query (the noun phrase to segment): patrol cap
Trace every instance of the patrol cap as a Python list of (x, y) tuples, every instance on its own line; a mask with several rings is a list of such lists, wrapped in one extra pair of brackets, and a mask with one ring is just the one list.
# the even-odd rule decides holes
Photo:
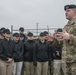
[(67, 9), (72, 9), (76, 8), (76, 5), (72, 4), (70, 5), (65, 5), (64, 8), (65, 12)]
[(20, 26), (19, 31), (24, 32), (24, 28), (22, 26), (21, 28)]
[(29, 36), (33, 36), (33, 33), (30, 32), (26, 35)]
[(3, 34), (7, 33), (5, 34), (10, 34), (10, 30), (8, 29), (4, 29), (3, 32)]
[(0, 35), (3, 36), (3, 32), (1, 31), (0, 30)]
[(0, 30), (5, 30), (5, 28), (3, 26)]
[(3, 26), (0, 30), (2, 33), (5, 29)]
[(26, 36), (22, 33), (20, 33), (19, 35), (20, 37), (24, 37)]
[(48, 34), (50, 34), (46, 31), (44, 31), (45, 36)]
[(42, 37), (46, 35), (44, 34), (46, 33), (42, 32), (40, 33), (40, 37)]
[(13, 37), (19, 37), (19, 33), (15, 33), (14, 32)]
[(62, 28), (58, 28), (57, 31), (58, 32), (63, 32), (63, 29)]

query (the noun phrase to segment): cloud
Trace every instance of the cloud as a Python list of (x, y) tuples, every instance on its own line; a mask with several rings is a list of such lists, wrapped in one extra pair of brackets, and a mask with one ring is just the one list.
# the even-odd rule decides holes
[(0, 25), (7, 27), (10, 27), (10, 25), (13, 25), (15, 29), (16, 28), (20, 28), (18, 27), (22, 26), (26, 28), (36, 28), (36, 24), (38, 21), (39, 25), (39, 29), (40, 28), (44, 27), (43, 28), (47, 27), (47, 25), (50, 27), (63, 27), (64, 25), (67, 21), (65, 18), (64, 5), (69, 4), (71, 4), (76, 3), (76, 1), (74, 0), (4, 0), (0, 1), (0, 11), (1, 9), (0, 14), (0, 22), (1, 20)]

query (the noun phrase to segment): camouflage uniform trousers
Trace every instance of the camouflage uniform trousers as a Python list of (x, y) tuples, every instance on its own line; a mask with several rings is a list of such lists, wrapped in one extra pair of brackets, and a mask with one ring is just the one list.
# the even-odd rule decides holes
[(53, 75), (66, 75), (66, 63), (64, 61), (60, 60), (54, 60), (53, 65)]
[(67, 65), (67, 75), (76, 75), (76, 63), (66, 63)]

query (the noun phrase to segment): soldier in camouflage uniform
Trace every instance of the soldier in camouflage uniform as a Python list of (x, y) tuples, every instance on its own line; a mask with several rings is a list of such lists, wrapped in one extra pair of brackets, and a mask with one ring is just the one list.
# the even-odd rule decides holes
[(56, 34), (56, 36), (62, 36), (64, 44), (63, 42), (63, 46), (62, 55), (62, 60), (66, 62), (67, 75), (76, 75), (76, 5), (67, 5), (64, 7), (65, 11), (66, 19), (68, 19), (69, 20), (67, 24), (65, 25), (64, 29), (65, 30), (61, 33)]

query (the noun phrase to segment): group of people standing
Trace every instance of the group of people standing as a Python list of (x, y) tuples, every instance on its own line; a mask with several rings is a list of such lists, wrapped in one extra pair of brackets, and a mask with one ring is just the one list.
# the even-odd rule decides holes
[(76, 5), (66, 5), (64, 8), (66, 16), (66, 20), (67, 18), (69, 21), (67, 25), (62, 29), (61, 28), (57, 29), (53, 35), (49, 35), (49, 33), (45, 31), (40, 33), (39, 37), (38, 39), (34, 39), (34, 36), (32, 32), (28, 32), (27, 36), (26, 37), (24, 33), (24, 28), (21, 28), (19, 29), (20, 33), (14, 33), (13, 36), (12, 40), (11, 38), (11, 33), (9, 29), (1, 28), (0, 31), (0, 75), (50, 75), (48, 74), (59, 75), (61, 74), (66, 75), (76, 75), (76, 44)]
[[(49, 71), (49, 66), (50, 66), (52, 61), (54, 60), (52, 59), (60, 59), (61, 61), (61, 52), (62, 46), (60, 42), (55, 45), (52, 45), (54, 40), (52, 38), (52, 41), (49, 41), (49, 33), (47, 31), (41, 32), (38, 39), (34, 39), (34, 37), (33, 33), (29, 32), (28, 33), (26, 37), (23, 33), (19, 32), (21, 33), (15, 33), (14, 32), (13, 37), (14, 38), (10, 39), (11, 38), (11, 34), (9, 29), (4, 29), (3, 31), (1, 30), (0, 32), (3, 34), (0, 34), (0, 36), (4, 37), (2, 38), (0, 38), (1, 42), (0, 40), (0, 75), (21, 75), (21, 72), (24, 75), (45, 75), (49, 74), (48, 71), (49, 73), (48, 69)], [(56, 45), (58, 45), (59, 44), (59, 45), (59, 46), (56, 47)], [(56, 41), (58, 42), (57, 39)], [(53, 56), (54, 54), (54, 58)]]

